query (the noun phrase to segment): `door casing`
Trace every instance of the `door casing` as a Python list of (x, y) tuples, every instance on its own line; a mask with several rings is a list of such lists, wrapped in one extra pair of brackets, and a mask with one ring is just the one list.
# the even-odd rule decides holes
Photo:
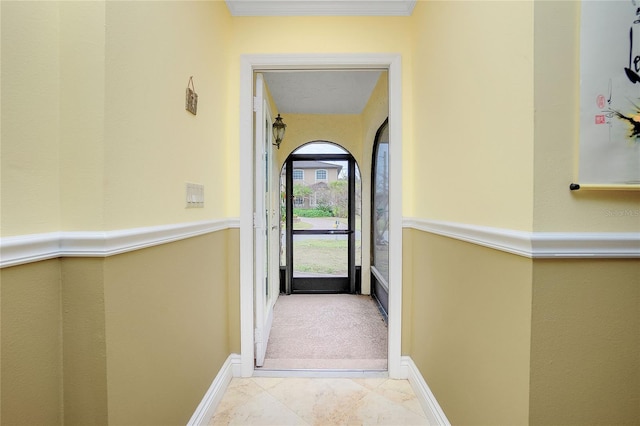
[[(240, 67), (240, 213), (240, 253), (254, 253), (253, 235), (254, 231), (253, 207), (255, 200), (254, 184), (253, 93), (253, 77), (255, 71), (285, 70), (360, 69), (388, 69), (389, 87), (389, 180), (390, 189), (389, 252), (389, 279), (390, 283), (388, 329), (388, 374), (390, 378), (407, 378), (409, 369), (401, 363), (402, 299), (402, 77), (401, 54), (299, 54), (265, 55), (242, 55)], [(240, 373), (241, 377), (251, 377), (254, 372), (254, 257), (240, 255), (240, 296), (241, 360)]]

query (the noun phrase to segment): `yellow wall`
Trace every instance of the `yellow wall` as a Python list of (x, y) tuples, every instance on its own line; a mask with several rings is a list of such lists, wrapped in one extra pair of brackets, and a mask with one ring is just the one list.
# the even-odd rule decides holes
[(418, 231), (404, 231), (412, 233), (410, 251), (413, 255), (413, 282), (404, 284), (410, 286), (411, 296), (410, 306), (402, 306), (411, 310), (410, 354), (452, 424), (527, 424), (529, 411), (529, 369), (531, 326), (531, 261), (525, 258), (463, 242)]
[(568, 191), (569, 183), (576, 181), (577, 145), (579, 141), (579, 91), (580, 73), (579, 66), (580, 2), (543, 2), (535, 2), (535, 61), (534, 68), (536, 124), (535, 129), (535, 182), (534, 231), (632, 232), (640, 230), (640, 191)]
[(63, 403), (64, 424), (73, 425), (88, 425), (107, 424), (108, 414), (106, 363), (105, 303), (104, 296), (105, 283), (104, 278), (104, 259), (89, 259), (67, 258), (61, 260), (62, 302), (62, 339)]
[(361, 131), (362, 122), (360, 114), (286, 114), (286, 121), (287, 127), (285, 137), (277, 152), (278, 168), (282, 167), (288, 155), (300, 146), (307, 143), (320, 140), (332, 142), (341, 146), (351, 153), (360, 165), (362, 146)]
[(2, 422), (8, 424), (186, 424), (230, 352), (239, 352), (239, 296), (237, 292), (237, 231), (221, 231), (212, 234), (102, 259), (57, 259), (3, 269), (1, 273), (1, 338)]
[(539, 260), (535, 262), (533, 287), (530, 424), (594, 425), (603, 424), (636, 424), (640, 418), (640, 263), (636, 260)]
[(61, 407), (63, 398), (62, 356), (63, 352), (61, 322), (62, 318), (61, 297), (60, 261), (56, 259), (3, 269), (0, 272), (0, 305), (1, 366), (0, 370), (1, 386), (0, 416), (4, 425), (33, 425), (37, 424), (56, 425), (62, 424), (63, 418)]
[(409, 180), (415, 182), (413, 205), (404, 215), (441, 220), (531, 231), (533, 198), (533, 2), (418, 2), (413, 15), (413, 102), (411, 112), (414, 122), (413, 143), (407, 148), (412, 154), (404, 160), (412, 163), (414, 173)]
[[(530, 231), (638, 232), (637, 212), (639, 192), (570, 192), (567, 187), (574, 178), (579, 100), (579, 2), (419, 2), (414, 13), (414, 140), (411, 146), (415, 181), (414, 212), (415, 217)], [(403, 353), (411, 354), (452, 423), (477, 424), (631, 424), (637, 421), (640, 349), (638, 280), (640, 265), (636, 260), (531, 260), (413, 230), (404, 230), (411, 258), (404, 261), (404, 316), (412, 329), (403, 328)]]
[(104, 157), (105, 143), (104, 139), (105, 121), (104, 105), (105, 101), (105, 3), (101, 1), (81, 2), (59, 2), (59, 13), (60, 29), (59, 40), (60, 74), (59, 125), (60, 129), (59, 164), (60, 182), (60, 229), (68, 231), (99, 230), (104, 228), (104, 188), (105, 180)]
[(58, 37), (60, 31), (57, 2), (10, 2), (2, 1), (1, 5), (2, 63), (1, 99), (2, 113), (1, 187), (2, 213), (0, 232), (5, 236), (28, 233), (58, 231), (60, 227), (59, 116), (60, 89), (58, 84), (60, 77), (60, 58), (58, 54)]
[[(568, 192), (576, 159), (578, 91), (578, 2), (418, 2), (413, 17), (230, 18), (224, 2), (2, 2), (2, 157), (1, 168), (2, 236), (69, 230), (97, 231), (239, 216), (239, 66), (241, 53), (291, 53), (394, 52), (402, 54), (403, 215), (529, 231), (637, 231), (638, 193)], [(238, 230), (230, 230), (109, 258), (49, 260), (0, 271), (1, 359), (0, 409), (3, 423), (105, 423), (185, 423), (228, 354), (240, 351)], [(402, 351), (414, 359), (452, 423), (603, 422), (614, 406), (620, 423), (638, 419), (638, 345), (638, 261), (535, 261), (405, 228)], [(357, 138), (366, 144), (350, 149), (363, 166), (370, 161), (370, 132), (378, 129), (382, 110), (373, 108), (359, 119)], [(184, 209), (184, 182), (205, 184), (205, 209)], [(191, 74), (200, 97), (197, 117), (184, 110), (184, 90)], [(291, 126), (284, 141), (292, 143), (297, 131)], [(597, 391), (601, 405), (591, 403)]]
[(107, 258), (105, 262), (105, 309), (109, 424), (128, 424), (144, 425), (183, 424), (187, 422), (231, 351), (229, 346), (228, 269), (230, 259), (227, 253), (228, 231), (216, 233)]
[[(227, 121), (227, 50), (231, 19), (224, 2), (2, 2), (2, 237), (56, 231), (98, 231), (223, 218), (228, 178), (225, 165), (228, 148)], [(230, 230), (104, 259), (65, 258), (2, 269), (0, 276), (0, 297), (2, 308), (0, 414), (3, 424), (185, 424), (228, 355), (239, 351), (238, 230)], [(205, 184), (205, 209), (185, 209), (185, 181)], [(197, 117), (184, 110), (185, 89), (192, 74), (200, 98)]]
[[(397, 53), (403, 55), (403, 106), (405, 113), (402, 117), (404, 143), (410, 143), (411, 139), (410, 115), (411, 85), (412, 78), (410, 73), (412, 36), (410, 25), (411, 17), (233, 17), (232, 34), (226, 37), (231, 43), (231, 54), (229, 58), (229, 78), (227, 82), (229, 94), (229, 141), (239, 141), (239, 98), (240, 54), (251, 54), (344, 53), (362, 52)], [(239, 180), (229, 182), (227, 196), (227, 216), (239, 216)], [(240, 161), (237, 145), (228, 151), (227, 176), (237, 177)], [(411, 188), (413, 183), (407, 174), (409, 169), (403, 169), (407, 191)], [(287, 127), (286, 142), (293, 127)], [(268, 40), (263, 36), (269, 34)], [(284, 121), (289, 124), (288, 118)]]
[[(107, 181), (105, 187), (105, 227), (109, 229), (201, 220), (225, 215), (224, 199), (228, 191), (224, 152), (229, 145), (238, 147), (228, 139), (226, 123), (238, 117), (236, 111), (231, 112), (226, 103), (228, 79), (228, 70), (230, 18), (224, 2), (108, 2), (106, 7), (105, 98), (105, 167)], [(205, 207), (201, 209), (185, 209), (185, 182), (205, 184)], [(190, 75), (194, 78), (195, 89), (198, 95), (198, 112), (195, 116), (186, 111), (184, 105), (185, 93)]]

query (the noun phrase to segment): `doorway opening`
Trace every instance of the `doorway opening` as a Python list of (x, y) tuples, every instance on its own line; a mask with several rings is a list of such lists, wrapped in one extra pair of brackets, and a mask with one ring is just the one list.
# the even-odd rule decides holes
[(309, 143), (297, 149), (287, 157), (281, 172), (281, 212), (284, 217), (281, 223), (281, 238), (280, 261), (281, 275), (280, 286), (282, 294), (361, 293), (362, 215), (362, 183), (359, 169), (353, 156), (338, 145), (322, 141)]
[[(259, 319), (255, 317), (256, 273), (264, 265), (255, 261), (260, 245), (255, 242), (255, 216), (256, 188), (264, 184), (257, 177), (255, 165), (264, 159), (255, 149), (254, 126), (254, 73), (260, 71), (284, 71), (387, 69), (389, 81), (388, 94), (389, 138), (391, 142), (389, 156), (389, 284), (388, 359), (388, 376), (392, 378), (407, 378), (408, 368), (401, 363), (402, 273), (402, 228), (401, 189), (402, 185), (401, 114), (401, 57), (396, 54), (348, 54), (344, 55), (244, 55), (241, 59), (241, 90), (240, 97), (241, 109), (240, 132), (240, 249), (242, 254), (240, 259), (241, 339), (241, 376), (248, 377), (255, 373), (256, 326)], [(367, 195), (370, 187), (362, 190)], [(369, 212), (365, 212), (362, 217), (368, 217)], [(362, 274), (368, 277), (368, 270)], [(368, 235), (369, 230), (362, 233)], [(364, 251), (370, 252), (368, 247)]]

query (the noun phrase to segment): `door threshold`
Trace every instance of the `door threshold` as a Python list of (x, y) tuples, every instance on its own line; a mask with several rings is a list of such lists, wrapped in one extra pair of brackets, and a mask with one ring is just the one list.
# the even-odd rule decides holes
[(280, 369), (282, 370), (254, 368), (253, 373), (253, 377), (291, 378), (389, 378), (388, 370), (369, 370), (347, 369)]

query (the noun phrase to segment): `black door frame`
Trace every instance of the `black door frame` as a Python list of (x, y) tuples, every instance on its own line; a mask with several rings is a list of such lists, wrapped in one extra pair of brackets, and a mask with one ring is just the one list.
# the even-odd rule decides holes
[[(285, 163), (286, 195), (286, 255), (285, 278), (285, 294), (300, 293), (344, 293), (357, 294), (355, 258), (355, 248), (356, 244), (355, 225), (356, 202), (355, 195), (355, 158), (350, 154), (290, 154)], [(293, 165), (294, 161), (347, 161), (348, 167), (348, 217), (347, 230), (293, 230)], [(293, 277), (293, 235), (347, 235), (348, 247), (348, 270), (347, 277)]]

